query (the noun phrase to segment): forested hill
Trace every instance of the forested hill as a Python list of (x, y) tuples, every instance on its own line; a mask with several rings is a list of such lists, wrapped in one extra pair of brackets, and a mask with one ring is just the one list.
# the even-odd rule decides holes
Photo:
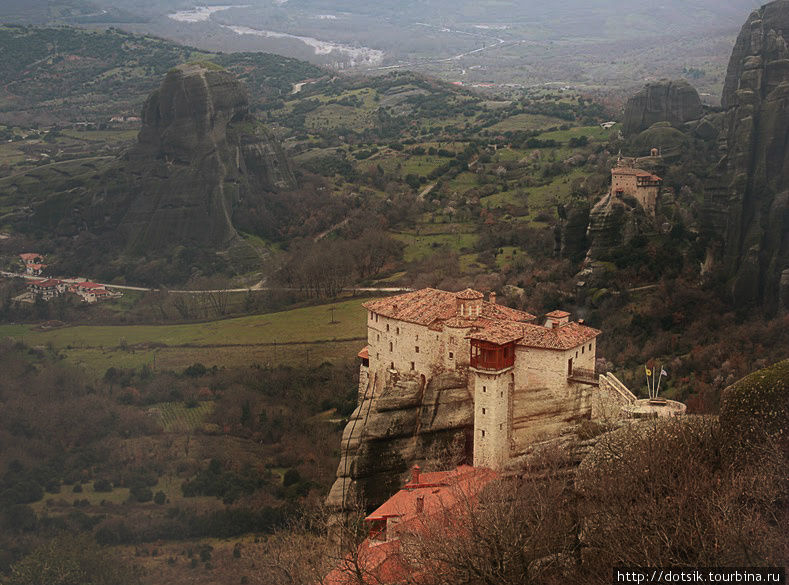
[(264, 53), (219, 54), (201, 51), (152, 37), (134, 35), (117, 30), (93, 31), (67, 27), (45, 28), (6, 25), (0, 27), (0, 120), (7, 123), (60, 123), (70, 121), (102, 122), (114, 115), (139, 115), (143, 101), (171, 68), (179, 64), (195, 60), (212, 61), (230, 70), (245, 82), (250, 91), (253, 104), (290, 93), (294, 83), (323, 74), (322, 70), (303, 61)]

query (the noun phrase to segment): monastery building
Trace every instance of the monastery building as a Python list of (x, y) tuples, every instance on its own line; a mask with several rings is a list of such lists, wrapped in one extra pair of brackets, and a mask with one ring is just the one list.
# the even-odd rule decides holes
[(569, 313), (558, 311), (550, 313), (539, 323), (534, 315), (497, 304), (494, 292), (486, 302), (482, 293), (469, 289), (456, 293), (432, 289), (425, 289), (366, 303), (369, 345), (359, 354), (362, 359), (360, 392), (386, 387), (396, 377), (409, 376), (420, 381), (423, 389), (433, 376), (451, 369), (466, 374), (474, 408), (473, 466), (500, 469), (536, 442), (557, 437), (569, 426), (591, 416), (592, 393), (599, 385), (595, 373), (596, 339), (600, 331), (571, 320)]

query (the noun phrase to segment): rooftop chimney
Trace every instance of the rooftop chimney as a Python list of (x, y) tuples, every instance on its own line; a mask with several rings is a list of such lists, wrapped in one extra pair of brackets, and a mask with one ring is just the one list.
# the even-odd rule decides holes
[(411, 470), (411, 483), (414, 484), (419, 484), (421, 468), (417, 465), (414, 465)]
[(495, 305), (496, 303), (496, 293), (493, 291), (491, 291), (489, 297), (489, 301), (490, 303)]
[(419, 495), (416, 499), (416, 513), (422, 513), (424, 509), (424, 497), (423, 495)]

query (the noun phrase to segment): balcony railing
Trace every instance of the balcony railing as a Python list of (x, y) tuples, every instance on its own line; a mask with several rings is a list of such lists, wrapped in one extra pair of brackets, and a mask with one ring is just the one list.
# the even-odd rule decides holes
[(571, 371), (568, 375), (568, 380), (581, 383), (593, 385), (599, 385), (599, 375), (594, 370), (582, 368), (573, 367)]

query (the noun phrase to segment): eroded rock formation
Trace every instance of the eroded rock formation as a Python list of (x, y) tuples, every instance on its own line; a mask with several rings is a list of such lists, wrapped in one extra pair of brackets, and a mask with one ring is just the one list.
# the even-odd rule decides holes
[(232, 219), (238, 208), (261, 206), (265, 193), (294, 187), (294, 179), (282, 150), (248, 113), (248, 97), (244, 86), (229, 73), (210, 65), (188, 64), (173, 69), (166, 77), (160, 88), (148, 98), (143, 111), (143, 126), (136, 146), (127, 155), (126, 170), (141, 177), (120, 224), (120, 230), (130, 251), (143, 252), (179, 245), (218, 248), (227, 247), (239, 238)]
[(718, 256), (731, 280), (731, 289), (736, 302), (743, 304), (761, 302), (770, 310), (789, 299), (789, 257), (789, 113), (789, 50), (783, 34), (789, 30), (789, 0), (777, 0), (752, 13), (738, 37), (729, 65), (722, 100), (725, 110), (721, 143), (724, 155), (719, 166), (719, 181), (709, 186), (705, 198), (708, 226), (716, 238), (710, 253)]
[(668, 122), (673, 126), (679, 126), (689, 121), (699, 119), (702, 114), (702, 106), (698, 92), (685, 80), (662, 80), (661, 81), (647, 84), (644, 88), (628, 100), (625, 111), (623, 133), (627, 136), (637, 134), (649, 128), (654, 124), (660, 122)]
[(421, 377), (402, 374), (368, 378), (364, 374), (360, 383), (359, 402), (343, 434), (341, 446), (342, 453), (336, 480), (327, 499), (327, 505), (338, 508), (346, 507), (353, 497), (360, 494), (369, 506), (378, 506), (401, 487), (412, 465), (419, 464), (423, 466), (436, 457), (470, 458), (471, 436), (473, 429), (473, 399), (469, 392), (467, 377), (455, 372), (442, 372), (425, 381)]

